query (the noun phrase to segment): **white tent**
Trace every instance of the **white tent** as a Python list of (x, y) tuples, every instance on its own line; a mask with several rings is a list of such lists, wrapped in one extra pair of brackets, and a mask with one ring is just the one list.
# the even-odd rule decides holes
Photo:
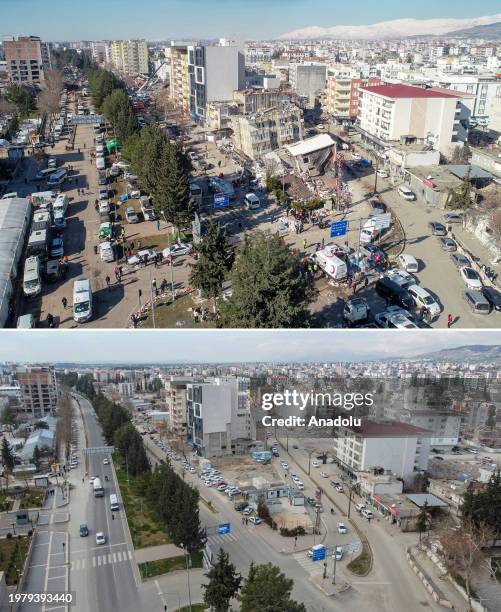
[(24, 242), (31, 218), (31, 203), (25, 198), (11, 198), (0, 201), (0, 327), (5, 327), (8, 316), (9, 301), (12, 295), (13, 289), (12, 281), (17, 274), (18, 265), (22, 254)]

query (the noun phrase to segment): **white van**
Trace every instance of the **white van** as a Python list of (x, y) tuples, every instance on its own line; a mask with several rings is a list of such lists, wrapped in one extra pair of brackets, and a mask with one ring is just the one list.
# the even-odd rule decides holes
[(344, 280), (347, 276), (347, 266), (345, 262), (335, 255), (328, 246), (324, 249), (319, 251), (315, 254), (315, 258), (318, 265), (325, 273), (328, 276), (335, 280)]
[(92, 294), (90, 280), (84, 276), (74, 281), (73, 292), (73, 318), (75, 322), (82, 323), (91, 319), (92, 315)]
[(418, 285), (412, 285), (407, 288), (408, 293), (410, 294), (417, 308), (423, 309), (427, 310), (430, 314), (432, 318), (439, 317), (441, 310), (440, 306), (430, 293)]
[(412, 191), (408, 185), (403, 184), (398, 187), (398, 191), (399, 195), (405, 199), (405, 200), (412, 201), (416, 200), (416, 196), (414, 192)]
[(35, 297), (41, 293), (42, 287), (42, 283), (40, 265), (40, 260), (38, 256), (27, 257), (25, 263), (23, 281), (23, 292), (26, 297)]
[(102, 261), (109, 262), (113, 262), (115, 259), (115, 254), (113, 244), (109, 241), (104, 241), (99, 244), (100, 257)]
[(105, 168), (105, 161), (104, 157), (100, 156), (98, 157), (96, 157), (96, 168), (99, 170), (104, 170)]
[(110, 497), (110, 509), (113, 511), (118, 511), (119, 509), (119, 507), (118, 498), (116, 494), (111, 494)]
[(419, 265), (417, 260), (410, 254), (403, 253), (398, 256), (399, 263), (402, 269), (408, 272), (413, 273), (417, 273), (419, 270)]
[(247, 209), (251, 210), (260, 208), (261, 203), (259, 199), (256, 195), (256, 194), (251, 192), (246, 194), (244, 199)]
[(54, 213), (59, 211), (65, 214), (68, 206), (69, 200), (68, 196), (65, 194), (61, 194), (56, 197), (56, 198), (53, 204), (53, 211)]

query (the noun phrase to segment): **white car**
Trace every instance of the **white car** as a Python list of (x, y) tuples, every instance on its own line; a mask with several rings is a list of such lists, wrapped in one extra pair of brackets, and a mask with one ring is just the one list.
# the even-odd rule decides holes
[(343, 487), (339, 484), (335, 486), (335, 490), (340, 493), (343, 493)]
[(343, 555), (343, 548), (340, 546), (336, 546), (336, 548), (332, 555), (333, 560), (335, 558), (336, 561), (340, 561), (342, 559)]
[(99, 251), (101, 259), (106, 262), (111, 262), (115, 261), (115, 252), (113, 244), (109, 241), (104, 241), (99, 244)]
[(360, 154), (356, 152), (352, 152), (352, 158), (355, 160), (361, 160), (362, 158), (362, 156)]
[(312, 460), (312, 466), (316, 468), (318, 468), (320, 465), (318, 461), (314, 460), (313, 462)]
[(296, 474), (292, 474), (291, 477), (294, 482), (298, 482), (300, 481), (299, 477)]
[(345, 534), (349, 531), (348, 530), (344, 523), (338, 521), (337, 526), (338, 533), (343, 534)]
[(460, 273), (463, 280), (469, 289), (477, 290), (481, 290), (483, 285), (479, 275), (478, 276), (477, 272), (470, 267), (465, 266), (460, 269)]
[(144, 260), (145, 256), (147, 261), (154, 261), (159, 252), (152, 249), (144, 249), (139, 251), (134, 255), (128, 259), (128, 265), (135, 265), (140, 262), (140, 258)]
[(410, 329), (414, 329), (418, 327), (410, 320), (409, 316), (407, 316), (401, 312), (392, 312), (384, 311), (377, 314), (374, 318), (376, 325), (381, 328)]
[(125, 216), (128, 222), (132, 224), (138, 223), (139, 222), (139, 218), (136, 212), (132, 206), (127, 206), (125, 209)]
[(304, 483), (301, 481), (296, 481), (296, 485), (299, 490), (304, 490)]
[(108, 200), (107, 199), (105, 200), (101, 200), (99, 203), (99, 213), (101, 214), (106, 213), (110, 213), (110, 205)]
[(322, 471), (321, 473), (320, 471), (320, 476), (324, 478), (328, 478), (328, 474)]
[(109, 465), (109, 463), (110, 463), (108, 458), (105, 458), (103, 461), (103, 465)]
[(389, 178), (389, 176), (388, 172), (382, 169), (378, 169), (376, 172), (377, 176), (381, 178)]
[(252, 515), (249, 519), (249, 521), (255, 525), (258, 525), (262, 523), (262, 521), (259, 517), (253, 516)]
[(163, 258), (176, 257), (174, 256), (186, 255), (190, 253), (192, 249), (192, 245), (183, 243), (176, 243), (162, 251)]
[(386, 273), (389, 278), (395, 282), (400, 286), (405, 289), (412, 285), (416, 285), (416, 280), (411, 274), (406, 271), (399, 268), (391, 268)]
[(96, 535), (96, 544), (99, 545), (104, 545), (106, 542), (106, 537), (104, 533), (102, 532), (97, 532)]

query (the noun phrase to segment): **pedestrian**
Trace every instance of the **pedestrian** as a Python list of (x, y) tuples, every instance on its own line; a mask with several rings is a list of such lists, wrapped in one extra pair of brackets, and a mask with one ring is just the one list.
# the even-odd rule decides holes
[(105, 279), (106, 283), (108, 288), (110, 289), (110, 282), (111, 280), (108, 274)]
[(307, 242), (307, 240), (305, 239), (303, 239), (303, 250), (306, 250)]
[(84, 143), (84, 149), (86, 149), (86, 143)]
[(157, 227), (157, 231), (160, 231), (160, 221), (158, 218), (156, 222)]
[(28, 181), (27, 177), (25, 177), (24, 180), (24, 184), (26, 185)]
[(322, 238), (321, 245), (321, 249), (324, 250), (325, 246), (325, 238)]
[(130, 250), (132, 251), (134, 250), (134, 246), (135, 246), (134, 242), (131, 242), (130, 246)]
[(68, 302), (67, 298), (65, 297), (63, 297), (61, 301), (62, 301), (63, 308), (66, 310)]
[(132, 314), (131, 316), (131, 320), (134, 328), (137, 328), (137, 318), (135, 314)]
[(121, 280), (123, 273), (123, 267), (124, 266), (120, 265), (119, 264), (118, 269), (120, 280)]
[(142, 241), (138, 240), (137, 247), (138, 251), (141, 247), (141, 242)]
[(364, 281), (364, 286), (366, 290), (367, 288), (369, 283), (369, 279), (367, 275), (366, 274)]
[(453, 323), (453, 318), (452, 314), (448, 314), (447, 319), (447, 325), (449, 329), (452, 327)]
[(352, 284), (352, 289), (354, 295), (356, 293), (357, 283), (355, 279)]

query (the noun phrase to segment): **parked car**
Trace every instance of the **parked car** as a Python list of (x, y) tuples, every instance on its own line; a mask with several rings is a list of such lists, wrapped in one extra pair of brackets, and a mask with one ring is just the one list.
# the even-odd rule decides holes
[(343, 522), (338, 522), (337, 525), (337, 529), (338, 533), (343, 534), (345, 534), (349, 531)]
[(158, 252), (152, 249), (142, 249), (134, 255), (128, 259), (128, 265), (135, 265), (139, 263), (141, 258), (142, 259), (146, 258), (146, 261), (151, 262), (149, 261), (154, 261), (158, 254)]
[(496, 289), (492, 287), (483, 287), (483, 294), (494, 310), (501, 311), (501, 293)]
[(465, 256), (459, 253), (454, 253), (451, 255), (451, 259), (455, 266), (459, 269), (463, 267), (470, 267), (471, 263), (469, 259)]
[(378, 169), (376, 172), (377, 176), (381, 178), (389, 178), (389, 174), (386, 170), (382, 169)]
[(64, 240), (60, 237), (56, 237), (52, 239), (50, 247), (50, 256), (54, 258), (62, 258), (64, 255)]
[(251, 516), (250, 518), (249, 516), (249, 521), (255, 525), (258, 525), (262, 523), (262, 521), (259, 517), (255, 516)]
[(432, 221), (428, 224), (431, 231), (433, 235), (440, 236), (445, 236), (447, 233), (446, 227), (442, 224), (441, 223)]
[(125, 216), (128, 223), (134, 224), (139, 222), (139, 218), (136, 212), (132, 206), (128, 206), (126, 207), (125, 208)]
[(440, 240), (441, 246), (444, 251), (452, 252), (457, 250), (457, 245), (455, 241), (453, 239), (445, 237), (441, 237)]
[(447, 213), (445, 214), (444, 215), (444, 221), (447, 223), (461, 223), (463, 222), (463, 218), (461, 214), (453, 213)]
[(465, 266), (460, 269), (460, 273), (463, 280), (469, 289), (480, 290), (482, 289), (482, 282), (477, 272), (470, 267)]
[(320, 471), (320, 476), (324, 478), (328, 478), (328, 474), (322, 471), (321, 473)]
[(166, 258), (189, 254), (192, 250), (192, 245), (184, 243), (176, 243), (168, 247), (162, 251), (163, 258)]

